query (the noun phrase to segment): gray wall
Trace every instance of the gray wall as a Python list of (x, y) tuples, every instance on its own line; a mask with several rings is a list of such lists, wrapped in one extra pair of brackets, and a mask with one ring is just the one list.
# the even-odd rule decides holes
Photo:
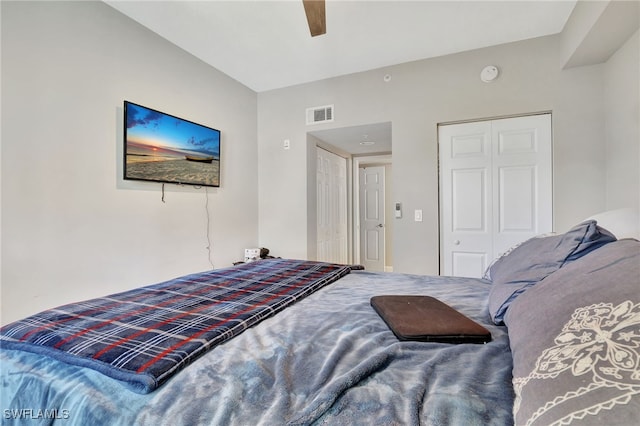
[[(314, 210), (314, 197), (309, 195), (315, 175), (308, 157), (311, 147), (306, 144), (306, 131), (390, 121), (393, 127), (394, 200), (402, 202), (405, 212), (423, 209), (424, 222), (414, 222), (410, 214), (395, 222), (394, 239), (394, 272), (438, 274), (438, 210), (437, 123), (543, 111), (552, 111), (554, 146), (554, 225), (556, 230), (564, 230), (585, 217), (606, 208), (607, 170), (615, 168), (616, 158), (608, 164), (605, 123), (604, 64), (561, 70), (560, 36), (541, 38), (461, 53), (262, 93), (258, 94), (258, 127), (260, 199), (260, 244), (268, 246), (278, 255), (290, 257), (307, 257), (307, 238), (315, 224), (307, 221), (307, 211)], [(307, 107), (335, 104), (335, 122), (328, 124), (305, 126), (304, 112)], [(500, 79), (488, 84), (479, 81), (480, 69), (489, 64), (497, 65), (501, 71)], [(283, 139), (291, 139), (292, 149), (287, 151), (281, 149)], [(389, 83), (382, 81), (385, 74), (393, 76)], [(638, 141), (621, 141), (623, 148)]]
[(614, 209), (634, 206), (640, 208), (640, 95), (640, 32), (636, 32), (606, 63), (604, 76), (606, 145), (606, 209)]
[(227, 266), (242, 258), (244, 247), (255, 247), (258, 241), (257, 124), (257, 97), (255, 93), (137, 24), (101, 2), (2, 2), (2, 323), (49, 307), (160, 281), (192, 272), (210, 269), (207, 236), (206, 194), (204, 190), (166, 185), (165, 203), (161, 202), (161, 184), (122, 182), (122, 105), (124, 98), (222, 130), (222, 165), (221, 188), (207, 190), (212, 259), (215, 268)]

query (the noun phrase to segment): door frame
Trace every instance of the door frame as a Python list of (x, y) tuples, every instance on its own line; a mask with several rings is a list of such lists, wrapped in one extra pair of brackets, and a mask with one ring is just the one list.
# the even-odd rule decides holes
[[(360, 246), (360, 185), (359, 170), (361, 166), (366, 164), (375, 165), (385, 165), (392, 164), (392, 154), (384, 154), (386, 155), (357, 156), (352, 158), (352, 209), (351, 214), (353, 226), (352, 241), (352, 259), (353, 263), (359, 262), (361, 253)], [(388, 197), (386, 197), (386, 184), (385, 186), (385, 205), (388, 201)], [(385, 242), (385, 253), (387, 245)], [(385, 265), (385, 270), (388, 265)]]

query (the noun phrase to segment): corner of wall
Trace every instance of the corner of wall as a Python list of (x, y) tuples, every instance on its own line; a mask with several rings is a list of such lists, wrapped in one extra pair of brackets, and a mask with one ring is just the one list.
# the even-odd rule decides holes
[(563, 69), (586, 65), (591, 65), (606, 62), (619, 48), (638, 28), (640, 24), (640, 3), (636, 1), (578, 1), (561, 34), (561, 65)]

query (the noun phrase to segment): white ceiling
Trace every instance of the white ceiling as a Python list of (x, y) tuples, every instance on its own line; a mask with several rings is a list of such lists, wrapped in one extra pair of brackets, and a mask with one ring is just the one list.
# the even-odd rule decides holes
[(392, 152), (392, 124), (389, 122), (355, 126), (321, 130), (317, 131), (309, 131), (309, 133), (317, 138), (346, 152), (357, 155), (367, 155)]
[[(255, 91), (260, 92), (373, 69), (500, 44), (558, 33), (562, 30), (575, 5), (575, 0), (432, 1), (428, 0), (399, 1), (361, 0), (354, 1), (326, 0), (327, 34), (316, 37), (310, 36), (301, 0), (169, 1), (131, 1), (103, 0), (108, 4), (183, 49)], [(339, 131), (316, 135), (339, 147), (343, 136)], [(391, 141), (378, 140), (376, 146), (367, 148), (377, 152), (391, 150)], [(380, 130), (374, 127), (369, 131), (365, 128), (357, 129), (360, 136)]]
[(104, 0), (108, 4), (185, 50), (257, 92), (443, 55), (561, 32), (575, 4), (575, 0), (483, 1), (364, 1), (326, 0), (327, 34), (311, 38), (301, 0), (205, 1), (128, 1)]

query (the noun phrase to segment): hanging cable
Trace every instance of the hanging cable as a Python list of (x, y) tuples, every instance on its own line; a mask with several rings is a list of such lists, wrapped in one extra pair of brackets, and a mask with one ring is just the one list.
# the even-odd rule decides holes
[(161, 199), (164, 204), (165, 202), (165, 185), (166, 184), (162, 183), (162, 195)]
[(205, 197), (205, 201), (206, 223), (206, 230), (207, 246), (206, 248), (208, 252), (208, 260), (210, 265), (213, 270), (214, 266), (212, 259), (212, 251), (210, 235), (210, 214), (208, 204), (208, 194), (207, 187), (204, 187)]

